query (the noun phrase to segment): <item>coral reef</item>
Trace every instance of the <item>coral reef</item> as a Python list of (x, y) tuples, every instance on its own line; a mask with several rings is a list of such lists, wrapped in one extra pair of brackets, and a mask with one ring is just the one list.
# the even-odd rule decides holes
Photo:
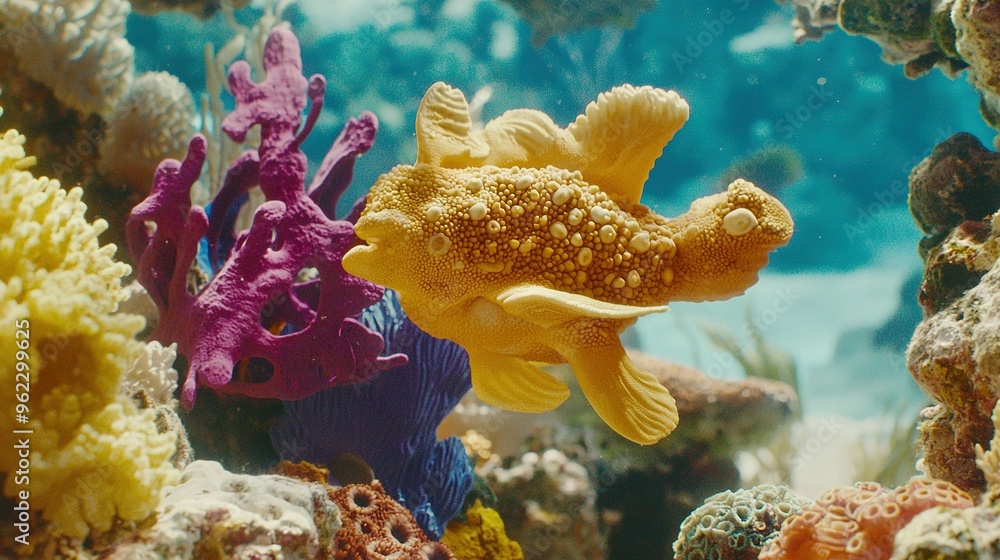
[[(289, 30), (277, 27), (269, 36), (264, 56), (267, 78), (260, 84), (252, 83), (246, 62), (235, 62), (230, 69), (230, 86), (237, 100), (236, 110), (224, 119), (223, 128), (232, 139), (242, 142), (251, 126), (261, 125), (261, 147), (245, 152), (230, 168), (225, 183), (211, 205), (211, 215), (191, 203), (190, 193), (205, 160), (206, 146), (203, 136), (192, 138), (185, 161), (167, 160), (160, 165), (149, 197), (135, 208), (125, 230), (140, 280), (158, 306), (161, 318), (150, 339), (176, 344), (189, 365), (181, 393), (181, 405), (192, 408), (199, 385), (229, 393), (289, 400), (302, 398), (331, 385), (355, 383), (370, 378), (375, 372), (403, 363), (403, 356), (379, 357), (384, 341), (351, 317), (382, 296), (382, 288), (347, 275), (340, 266), (341, 256), (355, 241), (350, 222), (332, 220), (337, 199), (350, 180), (354, 159), (369, 148), (377, 125), (372, 114), (348, 122), (306, 191), (305, 186), (306, 158), (298, 148), (319, 116), (326, 81), (316, 74), (308, 82), (302, 74), (298, 42)], [(251, 229), (236, 235), (231, 226), (248, 190), (257, 182), (268, 200), (257, 209)], [(216, 274), (193, 294), (188, 291), (188, 278), (203, 236), (207, 237), (207, 260)], [(312, 103), (306, 124), (299, 130), (308, 91)], [(319, 278), (298, 279), (301, 269), (315, 268)], [(249, 364), (234, 379), (234, 366), (246, 358)]]
[(756, 560), (760, 551), (766, 543), (775, 538), (784, 520), (800, 511), (803, 506), (811, 504), (812, 500), (798, 496), (788, 487), (765, 484), (735, 491), (726, 491), (707, 498), (703, 505), (694, 510), (682, 524), (678, 538), (673, 547), (675, 560), (691, 560), (709, 558), (716, 558), (720, 560)]
[(1000, 540), (1000, 457), (1000, 404), (993, 411), (992, 420), (995, 431), (988, 451), (984, 451), (980, 445), (976, 445), (976, 463), (987, 481), (987, 491), (980, 503), (972, 507), (961, 508), (937, 507), (922, 512), (896, 534), (895, 549), (891, 560), (954, 559), (968, 558), (972, 559), (996, 557)]
[(915, 476), (904, 486), (891, 490), (873, 482), (859, 482), (855, 486), (838, 488), (828, 491), (813, 504), (803, 506), (799, 512), (789, 517), (782, 525), (777, 537), (766, 543), (759, 556), (760, 560), (820, 560), (834, 557), (855, 560), (890, 557), (893, 550), (893, 540), (897, 532), (921, 512), (937, 506), (960, 508), (972, 506), (973, 502), (969, 495), (948, 482)]
[(476, 560), (480, 559), (501, 560), (524, 560), (524, 555), (519, 544), (509, 539), (505, 533), (503, 520), (495, 510), (483, 506), (478, 498), (471, 507), (465, 511), (464, 521), (452, 520), (440, 541), (449, 547), (458, 560)]
[[(119, 280), (129, 272), (129, 267), (114, 260), (115, 246), (98, 244), (97, 236), (108, 227), (104, 221), (87, 222), (80, 188), (63, 190), (57, 181), (35, 177), (27, 170), (35, 161), (24, 153), (25, 137), (12, 130), (0, 137), (0, 316), (8, 326), (0, 340), (6, 361), (0, 374), (8, 389), (0, 393), (0, 404), (9, 412), (0, 419), (0, 443), (6, 449), (30, 448), (30, 454), (4, 453), (0, 459), (5, 495), (13, 497), (29, 491), (32, 511), (51, 523), (49, 534), (81, 538), (110, 530), (115, 521), (138, 522), (153, 513), (161, 487), (176, 481), (177, 473), (170, 460), (175, 451), (175, 433), (159, 433), (154, 411), (139, 411), (132, 400), (118, 391), (122, 376), (143, 349), (132, 337), (142, 326), (142, 317), (112, 313), (125, 296)], [(30, 435), (14, 434), (19, 429), (31, 430)], [(21, 416), (16, 424), (14, 410)]]
[(628, 28), (632, 27), (639, 16), (654, 9), (656, 5), (656, 0), (603, 1), (597, 0), (586, 0), (573, 3), (571, 7), (558, 0), (502, 0), (521, 14), (531, 25), (533, 32), (531, 41), (536, 48), (541, 47), (549, 37), (593, 27), (612, 25)]
[(353, 484), (334, 490), (332, 498), (340, 509), (344, 527), (335, 535), (336, 552), (334, 558), (341, 560), (396, 558), (411, 558), (415, 560), (456, 560), (446, 545), (439, 542), (430, 541), (414, 520), (407, 509), (390, 498), (377, 481), (371, 485)]
[(334, 539), (342, 527), (340, 510), (324, 485), (276, 475), (251, 476), (227, 472), (218, 462), (195, 461), (182, 472), (179, 484), (166, 490), (159, 506), (155, 525), (137, 536), (136, 541), (117, 546), (106, 557), (117, 560), (144, 558), (192, 559), (213, 558), (287, 560), (305, 560), (334, 557)]
[(284, 404), (285, 412), (270, 431), (273, 444), (282, 459), (326, 464), (347, 452), (365, 461), (391, 497), (409, 509), (423, 530), (433, 539), (440, 538), (449, 519), (459, 513), (472, 483), (472, 467), (460, 439), (453, 437), (436, 442), (435, 430), (443, 418), (471, 387), (467, 354), (456, 344), (446, 340), (436, 339), (419, 330), (401, 311), (396, 294), (388, 290), (382, 300), (361, 313), (361, 322), (385, 338), (387, 353), (408, 355), (407, 365), (381, 372), (368, 382), (326, 389), (309, 397)]
[(21, 1), (5, 1), (0, 12), (0, 28), (4, 28), (3, 41), (11, 47), (14, 58), (21, 72), (51, 89), (57, 99), (64, 105), (86, 115), (91, 113), (108, 114), (116, 102), (128, 89), (133, 74), (133, 48), (125, 39), (125, 22), (131, 6), (126, 0), (25, 0)]
[(130, 0), (133, 10), (139, 14), (152, 15), (163, 11), (174, 10), (183, 11), (199, 18), (208, 19), (223, 9), (237, 10), (250, 3), (250, 0)]
[(560, 559), (597, 560), (603, 557), (603, 548), (595, 506), (596, 493), (585, 468), (559, 451), (550, 448), (542, 453), (528, 452), (512, 464), (505, 466), (496, 457), (477, 470), (497, 495), (496, 508), (504, 522), (508, 536), (520, 544), (526, 560), (555, 560)]
[(181, 159), (184, 155), (188, 140), (195, 134), (194, 122), (195, 109), (191, 94), (187, 87), (175, 77), (165, 72), (147, 72), (136, 77), (125, 94), (106, 117), (105, 138), (101, 145), (101, 157), (99, 169), (112, 180), (130, 185), (129, 194), (136, 198), (131, 201), (133, 205), (146, 196), (148, 191), (142, 189), (152, 184), (156, 169), (161, 161), (168, 158)]
[(695, 201), (687, 214), (673, 220), (664, 219), (638, 203), (644, 182), (663, 147), (687, 119), (688, 105), (675, 93), (648, 87), (623, 86), (603, 94), (565, 130), (543, 113), (529, 110), (510, 111), (473, 132), (466, 100), (460, 91), (438, 82), (427, 91), (417, 115), (418, 163), (395, 167), (372, 188), (354, 231), (369, 244), (353, 248), (342, 261), (347, 271), (399, 291), (404, 308), (418, 326), (435, 336), (456, 341), (469, 350), (473, 385), (480, 399), (503, 408), (533, 413), (555, 408), (569, 395), (565, 385), (529, 362), (570, 363), (587, 398), (605, 421), (624, 436), (643, 445), (659, 441), (677, 426), (674, 398), (648, 373), (633, 366), (621, 345), (617, 334), (641, 315), (664, 310), (665, 301), (722, 299), (739, 294), (754, 283), (771, 250), (786, 243), (792, 232), (792, 218), (778, 201), (745, 181), (736, 181), (723, 193)]
[(926, 317), (917, 327), (907, 351), (908, 368), (915, 380), (939, 405), (925, 412), (921, 420), (919, 441), (927, 474), (952, 482), (975, 495), (984, 489), (985, 481), (974, 463), (974, 444), (986, 444), (994, 431), (988, 415), (998, 398), (995, 381), (999, 375), (1000, 351), (995, 339), (1000, 313), (996, 294), (1000, 292), (1000, 223), (994, 211), (1000, 202), (991, 188), (996, 156), (965, 136), (954, 136), (916, 168), (911, 176), (911, 209), (919, 224), (930, 235), (921, 242), (926, 268), (919, 297)]

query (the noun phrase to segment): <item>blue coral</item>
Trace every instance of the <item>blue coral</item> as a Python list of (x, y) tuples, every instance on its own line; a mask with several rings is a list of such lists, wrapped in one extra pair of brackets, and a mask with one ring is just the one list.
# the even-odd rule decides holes
[(417, 328), (400, 309), (397, 294), (387, 290), (383, 299), (363, 312), (360, 322), (386, 339), (386, 354), (403, 353), (410, 357), (407, 364), (378, 374), (370, 381), (348, 386), (331, 387), (304, 399), (285, 403), (285, 413), (271, 430), (271, 440), (282, 459), (322, 464), (347, 451), (365, 460), (391, 496), (409, 509), (423, 530), (433, 539), (439, 539), (448, 521), (459, 512), (473, 481), (472, 466), (461, 442), (455, 437), (437, 442), (435, 434), (437, 426), (471, 387), (467, 352), (453, 342), (434, 338)]

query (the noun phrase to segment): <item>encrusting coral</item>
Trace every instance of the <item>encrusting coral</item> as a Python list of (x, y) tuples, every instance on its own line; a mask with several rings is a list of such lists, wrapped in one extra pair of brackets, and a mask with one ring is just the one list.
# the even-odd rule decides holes
[(736, 180), (725, 192), (695, 201), (686, 215), (668, 221), (639, 203), (644, 181), (663, 147), (688, 118), (688, 105), (675, 93), (649, 87), (622, 86), (603, 94), (565, 130), (536, 110), (512, 110), (473, 131), (464, 94), (440, 82), (429, 88), (417, 113), (417, 164), (396, 166), (373, 186), (354, 231), (369, 244), (353, 248), (342, 260), (347, 271), (398, 291), (405, 311), (418, 326), (435, 336), (456, 341), (469, 351), (473, 386), (484, 402), (512, 410), (539, 412), (557, 407), (568, 395), (567, 386), (530, 362), (570, 363), (585, 394), (603, 420), (628, 439), (647, 445), (669, 434), (678, 423), (674, 400), (652, 375), (633, 366), (617, 335), (639, 316), (665, 310), (665, 301), (723, 299), (739, 294), (754, 283), (771, 250), (789, 241), (793, 220), (780, 202), (745, 181)]
[(377, 481), (370, 485), (358, 484), (347, 485), (334, 491), (331, 497), (340, 509), (343, 527), (335, 536), (336, 553), (334, 557), (338, 560), (388, 560), (392, 558), (405, 558), (413, 560), (456, 560), (446, 545), (428, 539), (407, 509), (390, 498)]
[(330, 495), (329, 488), (320, 484), (277, 475), (252, 476), (227, 472), (218, 462), (194, 461), (182, 472), (180, 482), (165, 491), (159, 506), (155, 525), (132, 538), (136, 541), (117, 546), (104, 557), (114, 560), (161, 558), (190, 560), (212, 558), (290, 560), (334, 558), (334, 537), (342, 527), (340, 511)]
[(404, 354), (410, 357), (406, 365), (381, 372), (368, 382), (328, 388), (306, 398), (284, 403), (285, 414), (278, 418), (270, 433), (273, 444), (281, 459), (326, 464), (347, 452), (365, 461), (390, 496), (408, 508), (425, 533), (433, 539), (440, 538), (448, 521), (460, 512), (472, 483), (472, 468), (461, 441), (454, 436), (438, 442), (435, 437), (436, 427), (471, 387), (468, 360), (464, 350), (453, 342), (434, 338), (417, 328), (401, 311), (395, 294), (387, 290), (382, 300), (362, 312), (360, 321), (386, 340), (386, 352)]
[[(319, 74), (307, 81), (302, 72), (298, 41), (291, 31), (279, 27), (270, 34), (263, 54), (267, 77), (259, 84), (250, 81), (249, 65), (241, 61), (230, 66), (230, 86), (236, 98), (236, 109), (224, 119), (223, 130), (240, 143), (253, 125), (261, 125), (261, 147), (246, 151), (232, 164), (209, 214), (191, 203), (191, 188), (199, 176), (207, 148), (203, 136), (192, 138), (185, 161), (167, 160), (160, 165), (149, 197), (134, 208), (126, 229), (130, 252), (138, 266), (138, 277), (160, 310), (161, 318), (150, 338), (168, 344), (175, 341), (189, 365), (181, 393), (181, 404), (190, 411), (199, 385), (234, 394), (294, 400), (333, 385), (354, 383), (370, 378), (378, 371), (404, 363), (405, 356), (380, 357), (384, 340), (351, 317), (382, 297), (382, 288), (344, 273), (340, 257), (356, 241), (349, 222), (334, 220), (337, 199), (350, 182), (354, 159), (370, 147), (377, 124), (371, 113), (349, 121), (305, 190), (306, 157), (299, 149), (319, 115), (326, 82)], [(258, 183), (268, 201), (257, 208), (251, 228), (237, 235), (232, 225), (249, 189)], [(188, 276), (205, 236), (208, 251), (203, 257), (214, 274), (194, 295), (188, 289)], [(300, 131), (301, 113), (308, 99), (312, 101), (308, 117)], [(314, 268), (319, 277), (299, 278), (300, 270)], [(247, 359), (236, 377), (233, 367)]]
[(918, 476), (913, 478), (905, 485), (892, 490), (872, 482), (860, 482), (851, 487), (836, 488), (827, 492), (814, 503), (803, 507), (783, 523), (777, 537), (766, 543), (759, 556), (760, 560), (825, 560), (833, 558), (844, 560), (876, 560), (888, 558), (892, 553), (895, 534), (920, 513), (936, 506), (963, 508), (973, 506), (973, 501), (969, 495), (951, 483)]
[[(114, 261), (115, 246), (98, 244), (97, 236), (108, 227), (104, 221), (87, 222), (80, 187), (64, 191), (56, 180), (34, 177), (27, 169), (34, 164), (34, 157), (25, 157), (23, 136), (12, 130), (0, 137), (0, 316), (7, 326), (0, 340), (0, 350), (6, 358), (0, 370), (0, 378), (9, 389), (0, 392), (0, 405), (9, 412), (0, 416), (0, 445), (9, 451), (26, 441), (31, 454), (20, 459), (15, 452), (0, 454), (0, 472), (5, 473), (4, 494), (13, 497), (30, 490), (30, 508), (51, 523), (48, 534), (81, 538), (108, 531), (116, 521), (137, 522), (149, 517), (158, 500), (160, 488), (175, 481), (178, 473), (169, 460), (174, 455), (176, 433), (159, 433), (154, 411), (139, 411), (131, 399), (118, 391), (123, 375), (143, 349), (133, 337), (142, 327), (142, 317), (112, 313), (125, 296), (119, 280), (130, 272), (127, 265)], [(16, 429), (31, 430), (31, 435), (14, 435)], [(16, 397), (31, 395), (28, 401)]]
[(478, 498), (471, 507), (465, 511), (465, 521), (452, 520), (440, 541), (449, 547), (458, 560), (524, 560), (524, 555), (519, 544), (509, 539), (505, 533), (503, 521), (495, 510), (483, 506)]
[(776, 537), (782, 522), (813, 501), (797, 495), (787, 487), (765, 484), (746, 489), (722, 492), (706, 499), (704, 503), (691, 513), (682, 524), (679, 535), (673, 546), (675, 560), (701, 560), (710, 558), (720, 560), (756, 560), (760, 551), (766, 543)]
[(101, 146), (99, 169), (113, 180), (119, 181), (131, 186), (130, 194), (137, 197), (133, 202), (137, 202), (147, 194), (141, 187), (150, 185), (160, 162), (167, 158), (182, 158), (186, 149), (187, 141), (196, 131), (193, 124), (195, 109), (191, 94), (188, 88), (174, 76), (165, 72), (147, 72), (136, 77), (127, 91), (106, 118), (105, 138)]

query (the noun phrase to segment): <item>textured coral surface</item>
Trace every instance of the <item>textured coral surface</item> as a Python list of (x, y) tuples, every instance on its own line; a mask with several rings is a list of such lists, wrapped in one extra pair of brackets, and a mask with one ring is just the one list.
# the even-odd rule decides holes
[(803, 506), (811, 504), (812, 500), (798, 496), (790, 488), (765, 484), (744, 490), (726, 491), (710, 497), (683, 522), (678, 538), (673, 547), (675, 560), (701, 560), (711, 558), (722, 560), (755, 560), (765, 544), (776, 537), (779, 529), (784, 520), (800, 511)]
[[(130, 250), (138, 267), (138, 276), (161, 312), (160, 322), (150, 337), (165, 343), (175, 343), (190, 365), (182, 387), (181, 404), (188, 409), (193, 406), (198, 386), (250, 396), (290, 399), (302, 398), (331, 385), (353, 383), (370, 378), (376, 371), (403, 363), (403, 356), (380, 357), (382, 338), (351, 318), (382, 295), (382, 288), (344, 273), (340, 257), (356, 241), (349, 222), (332, 219), (338, 196), (350, 181), (353, 159), (370, 147), (377, 123), (371, 113), (348, 122), (307, 192), (305, 185), (306, 158), (299, 148), (319, 114), (326, 81), (319, 75), (308, 81), (302, 74), (298, 40), (288, 29), (273, 30), (265, 48), (266, 81), (256, 84), (249, 78), (250, 66), (241, 60), (230, 67), (230, 84), (238, 105), (222, 124), (226, 133), (242, 142), (251, 126), (261, 125), (261, 146), (246, 152), (233, 163), (208, 215), (203, 208), (191, 205), (191, 187), (198, 178), (207, 151), (204, 137), (192, 138), (185, 161), (167, 160), (160, 165), (150, 196), (133, 210), (127, 229)], [(209, 261), (216, 275), (194, 295), (188, 288), (188, 277), (203, 237), (207, 237)], [(234, 218), (249, 189), (258, 183), (267, 199), (255, 212), (252, 226), (244, 232), (233, 232)], [(243, 359), (252, 359), (244, 374), (234, 376), (234, 366)], [(302, 282), (298, 272), (314, 267), (319, 277)], [(308, 119), (300, 131), (301, 112), (309, 98), (312, 102)], [(328, 201), (323, 209), (313, 199)]]
[[(0, 137), (0, 316), (6, 325), (0, 343), (5, 362), (0, 367), (0, 378), (8, 389), (0, 392), (0, 403), (9, 413), (0, 415), (0, 444), (9, 451), (22, 438), (30, 443), (28, 477), (13, 476), (19, 466), (17, 453), (0, 453), (0, 472), (6, 473), (4, 494), (16, 497), (21, 490), (30, 491), (30, 506), (52, 522), (51, 533), (78, 537), (108, 531), (116, 520), (140, 521), (152, 513), (161, 487), (176, 480), (177, 472), (169, 461), (175, 450), (175, 433), (159, 433), (153, 410), (140, 412), (128, 397), (118, 392), (122, 376), (143, 348), (133, 337), (143, 324), (142, 317), (112, 313), (125, 295), (119, 282), (130, 268), (114, 260), (115, 246), (99, 244), (97, 237), (108, 225), (100, 220), (92, 224), (85, 219), (80, 189), (63, 190), (57, 181), (33, 177), (28, 170), (35, 160), (24, 155), (24, 137), (12, 130)], [(26, 422), (15, 424), (15, 405), (22, 404)], [(32, 429), (30, 436), (15, 436), (14, 429)], [(28, 402), (15, 398), (18, 393), (31, 397)]]
[(509, 539), (504, 530), (504, 523), (497, 511), (483, 506), (478, 499), (465, 513), (465, 521), (452, 520), (440, 542), (447, 545), (458, 559), (523, 560), (524, 555), (519, 544)]
[(254, 476), (230, 473), (217, 462), (195, 461), (184, 470), (178, 485), (167, 489), (159, 506), (156, 524), (148, 531), (139, 534), (140, 542), (123, 544), (110, 553), (114, 559), (151, 558), (190, 559), (223, 558), (237, 560), (304, 560), (332, 558), (334, 537), (342, 526), (339, 510), (328, 494), (328, 488), (323, 485), (275, 475)]
[(887, 558), (892, 554), (894, 538), (897, 532), (921, 512), (937, 506), (964, 508), (972, 506), (973, 502), (968, 494), (948, 482), (915, 476), (904, 486), (891, 490), (873, 482), (859, 482), (855, 486), (838, 488), (828, 491), (813, 504), (807, 505), (784, 522), (776, 538), (767, 543), (758, 557), (762, 560), (875, 560)]
[(390, 498), (377, 481), (371, 485), (359, 484), (349, 485), (336, 490), (332, 497), (340, 509), (344, 526), (336, 535), (336, 559), (341, 560), (388, 560), (396, 558), (405, 558), (413, 560), (446, 560), (455, 558), (447, 546), (439, 542), (429, 541), (406, 508)]

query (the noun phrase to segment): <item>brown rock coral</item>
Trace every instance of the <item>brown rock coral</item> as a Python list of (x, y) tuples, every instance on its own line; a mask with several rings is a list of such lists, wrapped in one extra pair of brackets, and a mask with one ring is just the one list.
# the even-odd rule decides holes
[(990, 211), (1000, 205), (994, 178), (999, 174), (997, 156), (965, 136), (954, 136), (943, 144), (911, 173), (911, 210), (921, 226), (930, 235), (921, 242), (926, 266), (920, 294), (926, 317), (917, 327), (907, 352), (908, 368), (916, 381), (940, 406), (925, 411), (921, 423), (919, 444), (923, 450), (925, 468), (929, 475), (950, 481), (976, 495), (984, 489), (985, 481), (974, 463), (974, 444), (986, 444), (993, 432), (989, 415), (999, 395), (995, 380), (1000, 378), (1000, 345), (995, 338), (1000, 325), (1000, 220)]
[(937, 506), (960, 508), (973, 506), (972, 497), (948, 482), (915, 476), (907, 485), (891, 490), (873, 482), (861, 482), (852, 487), (844, 487), (831, 490), (819, 498), (815, 504), (805, 506), (799, 513), (787, 519), (783, 524), (777, 538), (766, 545), (760, 554), (760, 560), (871, 560), (887, 558), (892, 554), (895, 534), (921, 512)]
[(439, 560), (456, 559), (446, 545), (429, 540), (406, 508), (390, 498), (377, 480), (372, 485), (356, 484), (345, 486), (332, 492), (332, 498), (340, 509), (343, 527), (335, 536), (336, 553), (335, 558), (339, 560), (383, 560), (387, 559), (410, 560)]

